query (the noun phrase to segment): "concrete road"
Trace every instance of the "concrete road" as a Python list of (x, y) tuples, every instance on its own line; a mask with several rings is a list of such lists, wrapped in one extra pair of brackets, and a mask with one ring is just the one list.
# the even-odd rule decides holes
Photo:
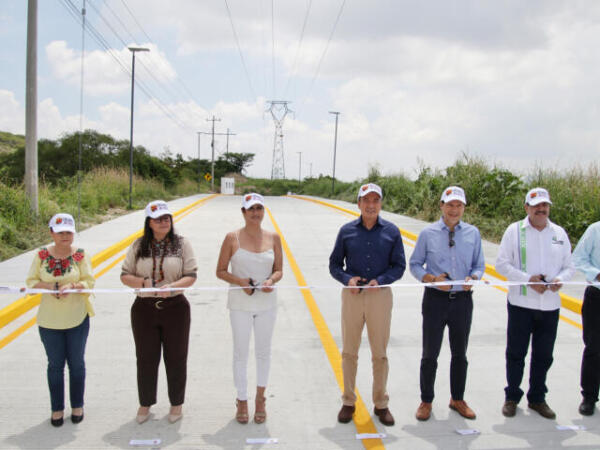
[[(506, 294), (493, 287), (479, 288), (475, 294), (475, 306), (469, 350), (469, 373), (465, 398), (477, 413), (476, 421), (466, 421), (449, 409), (449, 348), (445, 342), (439, 360), (433, 418), (421, 424), (413, 417), (419, 402), (419, 372), (421, 341), (421, 287), (402, 287), (415, 281), (408, 272), (394, 290), (392, 333), (388, 353), (390, 372), (388, 388), (396, 425), (384, 428), (372, 414), (370, 352), (365, 335), (360, 353), (357, 386), (365, 405), (366, 419), (359, 424), (337, 424), (341, 391), (334, 371), (341, 344), (339, 285), (328, 274), (328, 257), (340, 226), (355, 216), (311, 202), (293, 198), (267, 197), (268, 207), (285, 240), (298, 269), (291, 269), (289, 256), (284, 258), (284, 275), (278, 295), (279, 309), (273, 344), (272, 367), (267, 396), (268, 419), (264, 425), (240, 425), (234, 420), (235, 400), (231, 366), (231, 334), (224, 290), (205, 290), (191, 293), (192, 315), (187, 391), (183, 420), (171, 426), (166, 420), (169, 407), (163, 368), (160, 373), (158, 404), (154, 406), (152, 420), (140, 426), (134, 421), (137, 405), (134, 347), (128, 314), (134, 296), (127, 294), (98, 294), (94, 301), (96, 315), (92, 320), (86, 355), (87, 369), (85, 420), (77, 426), (67, 421), (59, 430), (49, 426), (49, 401), (45, 375), (46, 359), (35, 325), (0, 349), (0, 448), (132, 448), (131, 439), (160, 439), (161, 443), (145, 448), (225, 449), (268, 447), (298, 449), (333, 449), (337, 448), (484, 449), (551, 448), (600, 449), (600, 414), (587, 419), (578, 414), (580, 357), (582, 352), (581, 329), (561, 319), (553, 366), (550, 371), (548, 401), (559, 417), (554, 421), (544, 419), (521, 404), (515, 419), (502, 417), (506, 323)], [(202, 204), (176, 221), (176, 231), (192, 240), (199, 264), (199, 277), (196, 287), (225, 287), (214, 275), (219, 248), (225, 233), (243, 225), (239, 196), (219, 196)], [(84, 231), (77, 240), (92, 255), (142, 228), (143, 212), (137, 212)], [(33, 256), (32, 252), (0, 264), (0, 284), (21, 285)], [(119, 263), (98, 278), (97, 288), (121, 287)], [(384, 213), (385, 218), (417, 234), (425, 223), (399, 215)], [(357, 441), (356, 432), (370, 428), (387, 436), (380, 440)], [(0, 331), (0, 339), (28, 321), (36, 312), (32, 312)], [(246, 438), (277, 438), (278, 444), (246, 444)], [(485, 243), (486, 262), (494, 264), (496, 245)], [(296, 286), (299, 272), (313, 289), (303, 294)], [(179, 200), (170, 204), (173, 211), (197, 200), (201, 196)], [(476, 429), (480, 434), (460, 436), (456, 429)], [(98, 273), (122, 256), (122, 252), (96, 269)], [(263, 227), (274, 231), (274, 223), (266, 214)], [(254, 383), (254, 362), (250, 358), (249, 385)], [(563, 316), (570, 321), (581, 321), (576, 315), (564, 310)], [(559, 430), (556, 425), (583, 427), (587, 430)], [(406, 240), (404, 245), (409, 258), (413, 242)], [(355, 206), (342, 202), (333, 202), (355, 211)], [(16, 299), (0, 298), (0, 307)]]

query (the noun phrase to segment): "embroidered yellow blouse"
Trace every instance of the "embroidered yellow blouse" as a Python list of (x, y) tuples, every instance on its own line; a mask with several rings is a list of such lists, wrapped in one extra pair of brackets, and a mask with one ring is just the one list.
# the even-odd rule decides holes
[[(91, 262), (87, 254), (80, 248), (68, 258), (61, 260), (52, 257), (44, 247), (37, 252), (30, 268), (26, 282), (27, 287), (31, 288), (39, 282), (53, 283), (58, 282), (59, 286), (71, 283), (79, 283), (86, 289), (94, 288), (95, 280), (92, 273)], [(62, 298), (57, 298), (51, 294), (42, 294), (37, 319), (39, 326), (54, 329), (66, 329), (75, 327), (82, 323), (86, 316), (94, 316), (94, 311), (89, 299), (90, 294), (70, 294)]]

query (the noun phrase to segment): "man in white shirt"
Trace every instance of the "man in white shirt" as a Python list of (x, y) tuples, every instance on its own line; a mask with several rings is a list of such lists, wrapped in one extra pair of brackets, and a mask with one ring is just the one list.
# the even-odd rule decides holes
[(548, 192), (542, 188), (534, 188), (527, 193), (525, 201), (526, 218), (509, 226), (503, 235), (496, 263), (496, 270), (510, 281), (524, 282), (523, 285), (509, 287), (508, 300), (508, 316), (506, 362), (507, 387), (505, 389), (505, 402), (501, 412), (507, 417), (513, 417), (516, 413), (516, 407), (524, 393), (520, 388), (530, 339), (532, 340), (532, 353), (530, 367), (530, 386), (527, 394), (528, 406), (544, 417), (554, 419), (556, 415), (545, 401), (546, 387), (546, 375), (553, 361), (553, 349), (557, 331), (561, 301), (558, 291), (562, 286), (562, 282), (570, 279), (575, 270), (571, 260), (571, 247), (569, 239), (564, 229), (549, 220), (551, 201)]

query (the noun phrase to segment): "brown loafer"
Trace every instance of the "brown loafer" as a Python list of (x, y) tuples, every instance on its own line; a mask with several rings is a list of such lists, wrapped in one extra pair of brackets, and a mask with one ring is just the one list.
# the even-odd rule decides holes
[(449, 404), (449, 408), (456, 411), (463, 417), (470, 420), (474, 420), (476, 418), (476, 414), (474, 412), (467, 404), (464, 400), (455, 400), (451, 399)]
[(338, 422), (343, 423), (349, 423), (352, 419), (352, 417), (355, 411), (355, 406), (353, 405), (343, 405), (338, 414)]
[(517, 402), (510, 400), (506, 400), (502, 408), (502, 414), (506, 417), (513, 417), (516, 415), (517, 403)]
[(425, 421), (429, 419), (431, 415), (432, 406), (432, 402), (421, 402), (421, 403), (418, 408), (415, 415), (418, 421)]
[(379, 409), (375, 407), (374, 410), (374, 414), (379, 417), (380, 422), (385, 425), (388, 426), (393, 426), (395, 423), (395, 421), (389, 409), (390, 408), (385, 408)]
[(528, 407), (539, 413), (542, 417), (549, 419), (555, 419), (556, 415), (554, 411), (550, 408), (546, 402), (541, 402), (539, 403), (530, 403), (529, 402)]

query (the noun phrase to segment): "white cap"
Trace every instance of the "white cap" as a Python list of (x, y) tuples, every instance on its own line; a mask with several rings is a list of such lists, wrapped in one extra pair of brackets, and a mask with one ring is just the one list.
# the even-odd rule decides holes
[(450, 186), (445, 189), (441, 196), (440, 201), (446, 203), (455, 200), (461, 201), (465, 205), (467, 204), (466, 197), (463, 189), (457, 186)]
[(147, 204), (145, 208), (145, 216), (154, 219), (158, 218), (164, 215), (172, 215), (170, 211), (166, 202), (162, 200), (156, 200)]
[(368, 183), (363, 185), (359, 188), (359, 189), (357, 197), (357, 200), (363, 197), (372, 192), (374, 192), (378, 194), (381, 199), (382, 197), (382, 191), (381, 187), (376, 184), (372, 183)]
[(546, 189), (537, 187), (532, 189), (526, 194), (525, 203), (531, 206), (534, 206), (541, 203), (547, 203), (552, 204), (548, 191)]
[(75, 227), (75, 222), (73, 218), (70, 214), (60, 213), (55, 215), (51, 218), (49, 222), (49, 226), (54, 233), (64, 232), (65, 231), (69, 232), (74, 233), (76, 232)]
[(264, 199), (262, 195), (255, 193), (248, 193), (250, 194), (245, 194), (242, 199), (242, 207), (246, 210), (247, 210), (256, 204), (260, 204), (260, 205), (264, 206)]

